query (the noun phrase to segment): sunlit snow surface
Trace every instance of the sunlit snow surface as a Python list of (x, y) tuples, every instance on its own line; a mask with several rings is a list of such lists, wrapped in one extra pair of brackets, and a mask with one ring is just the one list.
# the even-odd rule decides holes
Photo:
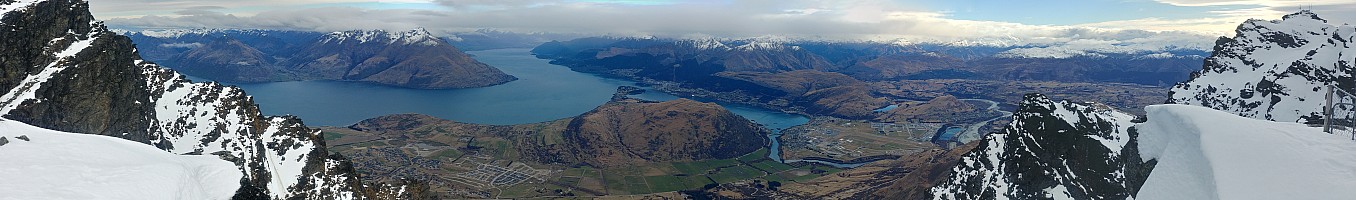
[[(96, 135), (68, 133), (38, 128), (16, 121), (0, 119), (0, 137), (5, 137), (8, 143), (0, 146), (0, 199), (229, 199), (239, 187), (242, 174), (235, 165), (211, 155), (199, 156), (173, 154), (148, 145), (117, 138)], [(20, 135), (28, 137), (31, 141), (16, 139)]]
[(1147, 107), (1148, 123), (1138, 125), (1141, 157), (1145, 159), (1157, 159), (1158, 163), (1138, 194), (1139, 199), (1356, 199), (1356, 141), (1352, 141), (1349, 135), (1335, 135), (1322, 132), (1320, 128), (1314, 128), (1295, 123), (1274, 122), (1240, 117), (1236, 115), (1203, 107), (1180, 105), (1158, 105)]

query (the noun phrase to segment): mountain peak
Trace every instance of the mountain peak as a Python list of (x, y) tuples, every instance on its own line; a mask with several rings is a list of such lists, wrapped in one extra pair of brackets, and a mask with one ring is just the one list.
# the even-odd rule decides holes
[(1319, 17), (1316, 13), (1314, 13), (1310, 10), (1305, 9), (1305, 10), (1298, 11), (1298, 12), (1286, 15), (1281, 18), (1284, 20), (1291, 20), (1292, 18), (1301, 19), (1315, 20), (1320, 21), (1324, 23), (1327, 23), (1328, 21)]
[(1213, 56), (1206, 59), (1202, 71), (1193, 74), (1189, 80), (1178, 84), (1172, 89), (1170, 103), (1195, 105), (1217, 109), (1247, 117), (1276, 121), (1312, 123), (1321, 118), (1324, 87), (1334, 85), (1347, 90), (1351, 90), (1353, 66), (1348, 62), (1353, 59), (1352, 55), (1342, 53), (1351, 51), (1356, 38), (1352, 38), (1356, 29), (1351, 26), (1334, 26), (1306, 10), (1285, 16), (1283, 20), (1251, 20), (1240, 26), (1235, 37), (1218, 40)]

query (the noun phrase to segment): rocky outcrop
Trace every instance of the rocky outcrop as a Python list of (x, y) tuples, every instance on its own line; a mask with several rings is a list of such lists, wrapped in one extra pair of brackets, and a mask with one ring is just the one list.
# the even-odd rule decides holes
[(1084, 104), (1065, 101), (1057, 102), (1038, 94), (1027, 95), (1014, 114), (1012, 123), (1004, 130), (989, 135), (979, 142), (977, 147), (964, 155), (945, 182), (931, 189), (932, 199), (993, 199), (997, 198), (1022, 199), (1132, 199), (1154, 165), (1140, 160), (1133, 127), (1136, 117), (1099, 104)]
[(0, 51), (0, 90), (7, 91), (0, 99), (0, 117), (58, 131), (105, 135), (148, 144), (175, 154), (216, 155), (239, 166), (244, 176), (238, 197), (329, 199), (353, 198), (360, 187), (355, 174), (342, 160), (330, 156), (316, 131), (305, 126), (295, 117), (262, 116), (249, 96), (239, 89), (212, 83), (192, 83), (177, 73), (141, 59), (129, 38), (112, 33), (89, 13), (87, 2), (76, 0), (49, 0), (45, 1), (2, 1), (6, 8), (0, 21)]
[[(1216, 42), (1215, 51), (1205, 62), (1201, 70), (1192, 74), (1191, 79), (1176, 85), (1172, 89), (1168, 103), (1185, 104), (1213, 108), (1247, 117), (1275, 121), (1309, 123), (1321, 123), (1325, 92), (1328, 86), (1335, 86), (1343, 90), (1352, 91), (1356, 84), (1353, 74), (1353, 55), (1344, 53), (1356, 51), (1352, 46), (1356, 41), (1356, 26), (1348, 25), (1334, 26), (1308, 10), (1284, 16), (1282, 20), (1248, 20), (1238, 27), (1234, 38), (1222, 37)], [(1337, 98), (1346, 103), (1352, 103), (1353, 97)]]

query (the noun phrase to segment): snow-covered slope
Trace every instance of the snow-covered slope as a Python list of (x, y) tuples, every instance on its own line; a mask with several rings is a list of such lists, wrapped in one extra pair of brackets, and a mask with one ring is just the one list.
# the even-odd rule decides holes
[(15, 121), (0, 119), (0, 164), (0, 199), (228, 199), (234, 195), (242, 175), (234, 164), (209, 155), (176, 155), (151, 146), (122, 139), (105, 136), (59, 132), (35, 127)]
[(1002, 131), (988, 135), (975, 149), (963, 156), (960, 164), (952, 172), (945, 182), (931, 189), (934, 199), (1123, 199), (1132, 196), (1147, 169), (1138, 159), (1137, 153), (1133, 147), (1135, 143), (1132, 128), (1135, 117), (1100, 104), (1091, 103), (1057, 102), (1038, 94), (1027, 95), (1014, 114), (1012, 123)]
[(1154, 159), (1158, 162), (1139, 193), (1139, 199), (1349, 199), (1356, 196), (1356, 144), (1346, 135), (1327, 134), (1318, 129), (1295, 123), (1273, 122), (1245, 118), (1208, 108), (1184, 105), (1157, 105), (1146, 108), (1149, 120), (1138, 126), (1141, 142), (1139, 146), (1143, 160)]
[(1347, 25), (1333, 26), (1309, 11), (1303, 11), (1284, 16), (1282, 20), (1249, 20), (1238, 27), (1236, 37), (1219, 39), (1213, 56), (1206, 59), (1202, 71), (1193, 74), (1191, 79), (1172, 87), (1170, 103), (1195, 105), (1217, 109), (1247, 117), (1276, 121), (1293, 122), (1314, 122), (1321, 118), (1326, 86), (1335, 84), (1349, 91), (1353, 88), (1353, 65), (1356, 55), (1345, 53), (1356, 52), (1352, 45), (1356, 42), (1356, 26)]
[(145, 144), (174, 154), (193, 155), (211, 155), (234, 164), (238, 174), (246, 177), (244, 181), (236, 180), (230, 190), (243, 198), (266, 198), (351, 199), (360, 186), (352, 169), (343, 159), (330, 156), (316, 130), (305, 127), (296, 117), (263, 116), (250, 97), (240, 89), (213, 83), (192, 83), (176, 72), (142, 60), (128, 38), (113, 33), (90, 15), (87, 2), (76, 0), (57, 0), (35, 1), (23, 6), (0, 0), (6, 10), (0, 24), (0, 76), (0, 116), (42, 128), (67, 132), (105, 135)]

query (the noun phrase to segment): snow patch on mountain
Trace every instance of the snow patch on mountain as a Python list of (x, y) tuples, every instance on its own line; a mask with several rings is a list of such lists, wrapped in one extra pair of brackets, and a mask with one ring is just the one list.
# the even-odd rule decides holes
[(1295, 123), (1275, 122), (1246, 118), (1204, 107), (1184, 105), (1156, 105), (1146, 108), (1149, 121), (1136, 127), (1140, 130), (1140, 155), (1144, 160), (1155, 159), (1159, 162), (1138, 194), (1141, 199), (1348, 199), (1356, 195), (1356, 158), (1356, 141), (1350, 140), (1350, 136), (1324, 133), (1321, 129)]
[[(34, 4), (44, 0), (17, 0), (6, 4), (0, 5), (0, 14), (7, 13), (13, 11), (18, 11), (26, 8)], [(0, 15), (0, 19), (3, 19), (4, 15)]]
[[(8, 143), (0, 145), (0, 181), (0, 198), (7, 199), (229, 199), (239, 187), (242, 175), (235, 165), (211, 155), (178, 155), (166, 152), (151, 146), (118, 138), (96, 135), (68, 133), (44, 129), (12, 120), (0, 119), (0, 138), (7, 138)], [(24, 141), (20, 136), (28, 138)]]

